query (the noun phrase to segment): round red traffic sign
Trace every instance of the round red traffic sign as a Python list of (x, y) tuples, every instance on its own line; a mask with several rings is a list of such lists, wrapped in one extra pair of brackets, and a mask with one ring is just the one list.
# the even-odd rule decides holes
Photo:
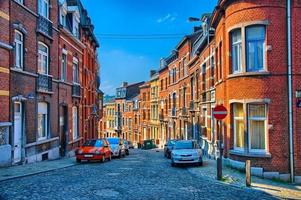
[(214, 118), (219, 119), (217, 120), (221, 120), (224, 119), (227, 115), (228, 113), (226, 108), (222, 105), (217, 105), (213, 110), (213, 114)]

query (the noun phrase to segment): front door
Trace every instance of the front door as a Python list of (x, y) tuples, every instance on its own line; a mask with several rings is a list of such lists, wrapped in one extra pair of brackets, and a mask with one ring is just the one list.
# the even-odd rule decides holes
[(22, 139), (22, 106), (21, 102), (15, 102), (14, 105), (14, 144), (14, 148), (13, 162), (16, 163), (20, 162), (21, 160)]
[(63, 105), (60, 118), (60, 132), (61, 137), (59, 138), (61, 139), (60, 146), (61, 146), (60, 150), (60, 154), (62, 157), (66, 156), (67, 147), (68, 139), (68, 121), (67, 123), (68, 118), (68, 114), (67, 107)]

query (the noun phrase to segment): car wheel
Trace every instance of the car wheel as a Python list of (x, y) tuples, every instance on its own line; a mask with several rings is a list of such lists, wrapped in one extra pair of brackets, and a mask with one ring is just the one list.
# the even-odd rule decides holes
[(171, 162), (171, 166), (174, 167), (177, 165), (173, 162)]
[(121, 156), (121, 151), (119, 151), (118, 158), (121, 158), (122, 154)]
[(203, 161), (200, 161), (198, 164), (198, 166), (203, 166)]
[(109, 161), (113, 160), (112, 159), (112, 155), (111, 152), (108, 158)]
[(101, 160), (101, 163), (104, 163), (105, 161), (105, 156), (104, 154)]
[(129, 151), (126, 151), (126, 155), (129, 155)]
[(81, 163), (81, 160), (80, 159), (76, 159), (77, 164), (78, 163)]

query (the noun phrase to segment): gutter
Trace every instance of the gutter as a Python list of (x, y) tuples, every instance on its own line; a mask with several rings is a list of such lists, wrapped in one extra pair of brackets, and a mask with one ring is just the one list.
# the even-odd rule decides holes
[(293, 144), (293, 123), (292, 94), (292, 47), (291, 28), (291, 0), (287, 0), (287, 45), (288, 63), (288, 67), (287, 65), (288, 73), (288, 103), (289, 111), (288, 109), (289, 121), (289, 144), (290, 162), (290, 171), (291, 181), (294, 182), (294, 163)]

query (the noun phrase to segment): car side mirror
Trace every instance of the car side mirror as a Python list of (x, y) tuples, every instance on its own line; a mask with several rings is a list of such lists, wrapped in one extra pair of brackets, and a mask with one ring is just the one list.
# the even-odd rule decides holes
[(109, 146), (106, 144), (103, 146), (106, 148)]

